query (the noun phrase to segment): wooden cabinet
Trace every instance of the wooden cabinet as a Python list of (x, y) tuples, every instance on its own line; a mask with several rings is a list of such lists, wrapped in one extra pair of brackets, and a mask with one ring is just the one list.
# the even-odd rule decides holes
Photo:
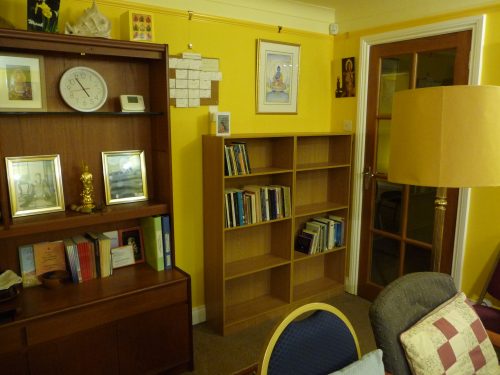
[[(286, 311), (298, 304), (327, 298), (343, 291), (345, 274), (347, 247), (343, 245), (317, 254), (310, 255), (295, 251), (295, 239), (306, 223), (314, 217), (333, 215), (344, 217), (347, 224), (349, 215), (352, 145), (352, 134), (319, 134), (274, 135), (234, 135), (230, 137), (203, 136), (204, 185), (204, 241), (205, 291), (207, 318), (218, 332), (227, 334)], [(291, 187), (291, 215), (278, 219), (229, 228), (225, 228), (225, 189), (240, 188), (248, 185), (281, 185)], [(240, 142), (245, 143), (251, 167), (251, 174), (231, 176), (225, 176), (225, 145)]]
[[(172, 200), (171, 148), (168, 93), (168, 49), (166, 45), (151, 44), (1, 29), (0, 34), (0, 55), (38, 56), (43, 58), (46, 112), (0, 112), (0, 257), (0, 270), (11, 269), (20, 274), (18, 251), (20, 245), (59, 240), (90, 231), (101, 232), (139, 226), (142, 217), (167, 214), (171, 217), (172, 234), (175, 223)], [(41, 287), (26, 288), (17, 298), (19, 312), (13, 320), (0, 323), (0, 373), (134, 373), (179, 372), (193, 368), (190, 276), (175, 266), (175, 242), (172, 235), (173, 270), (157, 272), (144, 263), (115, 270), (111, 277), (91, 280), (80, 284), (67, 284), (58, 289), (48, 290)], [(8, 182), (4, 157), (50, 155), (60, 155), (65, 205), (80, 204), (82, 186), (80, 180), (82, 161), (88, 164), (94, 183), (94, 201), (102, 208), (91, 214), (82, 214), (71, 210), (13, 218), (10, 210)], [(106, 206), (101, 153), (107, 151), (120, 151), (142, 149), (145, 153), (148, 201)], [(89, 113), (77, 112), (66, 105), (59, 94), (59, 79), (64, 72), (75, 66), (86, 66), (98, 71), (107, 82), (108, 96), (106, 102), (98, 111)], [(145, 113), (121, 113), (119, 96), (123, 94), (143, 95), (146, 107)]]

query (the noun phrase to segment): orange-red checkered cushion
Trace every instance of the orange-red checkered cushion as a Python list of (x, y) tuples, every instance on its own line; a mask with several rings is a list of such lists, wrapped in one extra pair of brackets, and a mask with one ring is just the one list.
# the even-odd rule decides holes
[(401, 334), (400, 339), (405, 351), (410, 366), (414, 374), (419, 375), (483, 374), (488, 375), (500, 374), (500, 369), (495, 351), (478, 316), (473, 309), (467, 302), (465, 294), (461, 292), (431, 312), (409, 329)]

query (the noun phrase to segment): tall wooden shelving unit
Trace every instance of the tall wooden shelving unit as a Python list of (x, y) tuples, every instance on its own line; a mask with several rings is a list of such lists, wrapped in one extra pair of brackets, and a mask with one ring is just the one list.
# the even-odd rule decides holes
[[(168, 92), (168, 46), (161, 45), (1, 29), (0, 34), (0, 54), (19, 54), (43, 57), (47, 112), (0, 112), (0, 206), (1, 212), (0, 239), (0, 270), (11, 269), (20, 274), (18, 251), (20, 245), (59, 240), (89, 231), (101, 232), (139, 226), (141, 218), (155, 215), (170, 214), (173, 232), (171, 149)], [(112, 374), (177, 373), (193, 368), (190, 276), (176, 267), (158, 273), (144, 263), (115, 270), (111, 277), (91, 280), (80, 284), (68, 284), (58, 289), (48, 290), (41, 287), (25, 288), (13, 302), (18, 308), (18, 313), (10, 320), (4, 319), (0, 325), (0, 373), (16, 374), (63, 373), (79, 374), (102, 373)], [(87, 163), (94, 178), (94, 197), (97, 203), (104, 201), (104, 188), (101, 152), (122, 150), (145, 150), (149, 201), (109, 206), (93, 214), (76, 213), (71, 210), (12, 219), (4, 157), (60, 154), (65, 204), (79, 203), (81, 188), (80, 177), (82, 161)], [(74, 111), (64, 103), (59, 93), (59, 80), (64, 71), (75, 66), (88, 66), (98, 71), (108, 83), (108, 100), (98, 112), (82, 113)], [(121, 113), (119, 99), (120, 94), (138, 94), (144, 97), (147, 107), (145, 113)], [(173, 255), (175, 243), (172, 237)]]
[[(322, 299), (341, 293), (344, 289), (347, 246), (338, 247), (323, 253), (307, 255), (294, 250), (295, 238), (307, 221), (316, 216), (338, 215), (344, 217), (348, 223), (349, 211), (352, 150), (352, 135), (346, 133), (293, 134), (263, 134), (235, 135), (225, 138), (208, 135), (203, 137), (204, 183), (204, 240), (205, 294), (207, 319), (219, 333), (227, 334), (287, 311), (297, 304)], [(231, 228), (224, 228), (224, 190), (228, 188), (240, 188), (246, 185), (274, 185), (291, 186), (292, 212), (290, 217)], [(224, 146), (233, 142), (245, 142), (251, 166), (251, 175), (224, 176)]]

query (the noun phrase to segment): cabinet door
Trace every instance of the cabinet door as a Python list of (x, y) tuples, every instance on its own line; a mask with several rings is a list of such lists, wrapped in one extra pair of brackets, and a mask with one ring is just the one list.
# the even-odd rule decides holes
[(191, 350), (189, 318), (188, 304), (180, 304), (141, 314), (119, 321), (117, 327), (118, 352), (120, 365), (120, 374), (141, 374), (162, 372), (181, 367), (188, 369), (191, 365)]
[(74, 375), (83, 374), (90, 374), (94, 375), (103, 374), (118, 374), (118, 362), (115, 341), (116, 343), (115, 331), (113, 325), (107, 325), (80, 333), (71, 335), (59, 340), (41, 344), (31, 347), (28, 352), (30, 372), (32, 375), (37, 374), (69, 374)]
[(11, 353), (4, 353), (0, 354), (0, 375), (20, 375), (29, 374), (26, 357), (25, 353), (19, 352), (13, 352)]

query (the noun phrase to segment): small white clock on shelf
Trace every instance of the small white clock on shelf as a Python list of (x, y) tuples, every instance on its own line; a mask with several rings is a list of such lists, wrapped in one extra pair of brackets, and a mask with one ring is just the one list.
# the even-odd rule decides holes
[(96, 70), (86, 67), (78, 66), (69, 69), (63, 73), (60, 80), (59, 87), (62, 98), (69, 106), (78, 111), (85, 112), (90, 112), (95, 111), (102, 107), (107, 98), (107, 86), (103, 77)]

